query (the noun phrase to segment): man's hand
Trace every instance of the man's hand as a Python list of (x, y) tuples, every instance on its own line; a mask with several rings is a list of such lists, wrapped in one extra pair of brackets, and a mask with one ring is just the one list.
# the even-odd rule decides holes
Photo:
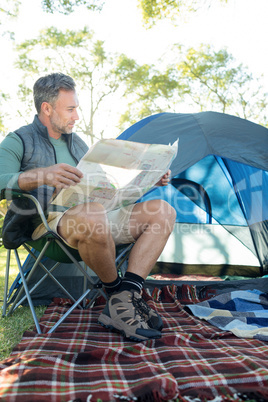
[(54, 187), (58, 190), (61, 189), (70, 187), (70, 186), (78, 184), (83, 176), (82, 172), (76, 168), (64, 163), (60, 163), (62, 164), (57, 164), (47, 168), (44, 168), (44, 184)]
[(164, 175), (162, 177), (159, 181), (160, 182), (156, 183), (156, 186), (164, 186), (168, 185), (168, 184), (170, 180), (171, 170), (167, 170), (169, 171)]
[(40, 168), (34, 169), (21, 173), (18, 179), (18, 184), (21, 190), (30, 191), (37, 188), (42, 185), (46, 185), (54, 187), (58, 190), (65, 188), (78, 184), (83, 176), (82, 172), (76, 168), (64, 163), (61, 163), (44, 168)]

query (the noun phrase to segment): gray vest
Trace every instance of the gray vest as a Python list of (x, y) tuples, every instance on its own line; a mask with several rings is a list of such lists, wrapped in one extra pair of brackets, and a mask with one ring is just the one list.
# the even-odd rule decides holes
[[(57, 163), (55, 150), (49, 139), (47, 129), (40, 121), (36, 115), (33, 123), (22, 127), (14, 132), (21, 138), (24, 149), (24, 155), (21, 164), (21, 171), (26, 171), (31, 169), (50, 166)], [(27, 200), (18, 199), (12, 202), (11, 206), (6, 215), (3, 227), (3, 242), (6, 248), (16, 248), (24, 242), (30, 239), (33, 228), (31, 220), (36, 211), (32, 203)], [(84, 141), (76, 133), (62, 135), (66, 142), (70, 153), (74, 159), (78, 162), (84, 155), (87, 152), (88, 148)], [(46, 210), (54, 190), (54, 187), (45, 186), (41, 186), (31, 192), (39, 201), (43, 209)]]

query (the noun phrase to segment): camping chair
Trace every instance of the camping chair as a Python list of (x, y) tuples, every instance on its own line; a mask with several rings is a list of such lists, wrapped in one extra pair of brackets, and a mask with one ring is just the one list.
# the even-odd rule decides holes
[[(21, 286), (14, 296), (8, 294), (8, 288), (10, 264), (11, 249), (7, 249), (6, 266), (2, 317), (4, 317), (10, 314), (19, 306), (27, 300), (31, 311), (38, 334), (42, 334), (33, 303), (31, 293), (49, 276), (60, 288), (69, 300), (70, 298), (73, 304), (67, 311), (54, 325), (47, 333), (52, 333), (64, 321), (75, 308), (87, 308), (92, 306), (98, 296), (101, 295), (107, 299), (106, 295), (102, 288), (101, 282), (98, 277), (93, 277), (92, 272), (81, 259), (78, 251), (68, 247), (55, 232), (51, 231), (41, 206), (37, 199), (32, 195), (26, 192), (9, 190), (1, 190), (1, 200), (6, 199), (9, 201), (21, 198), (31, 200), (34, 204), (42, 221), (48, 231), (42, 238), (35, 241), (28, 241), (22, 245), (34, 260), (34, 263), (26, 278), (19, 256), (18, 249), (13, 249), (20, 275), (21, 281)], [(84, 279), (84, 288), (80, 297), (75, 299), (56, 277), (56, 269), (62, 262), (67, 263), (73, 263), (83, 275)], [(123, 274), (123, 268), (126, 269), (126, 265), (127, 259), (133, 244), (126, 245), (117, 247), (116, 265), (119, 273)], [(35, 271), (41, 268), (44, 273), (39, 281), (29, 289), (28, 285), (31, 278)], [(55, 263), (49, 270), (42, 262), (44, 255), (55, 261)], [(38, 256), (34, 250), (38, 250), (39, 254)], [(6, 308), (11, 305), (8, 312)]]

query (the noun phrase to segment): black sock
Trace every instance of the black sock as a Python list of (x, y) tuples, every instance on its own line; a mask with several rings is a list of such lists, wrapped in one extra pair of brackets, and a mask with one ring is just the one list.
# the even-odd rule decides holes
[(122, 283), (120, 287), (120, 291), (129, 290), (134, 290), (140, 293), (140, 290), (141, 292), (145, 280), (140, 276), (134, 273), (128, 272), (126, 272), (124, 278), (122, 279)]
[(109, 295), (113, 293), (118, 291), (121, 285), (122, 281), (122, 279), (118, 276), (116, 280), (112, 282), (108, 283), (102, 282), (103, 285), (107, 294)]

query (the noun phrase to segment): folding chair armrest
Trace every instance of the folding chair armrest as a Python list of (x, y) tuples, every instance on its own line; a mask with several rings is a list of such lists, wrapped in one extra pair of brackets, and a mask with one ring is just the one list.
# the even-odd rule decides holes
[[(14, 190), (9, 188), (5, 188), (1, 190), (1, 200), (3, 200), (5, 199), (9, 201), (23, 197), (27, 192), (22, 190)], [(28, 194), (30, 194), (29, 192)]]
[(27, 195), (32, 195), (28, 192), (23, 190), (16, 189), (18, 190), (11, 189), (9, 188), (5, 188), (1, 190), (1, 200), (5, 199), (9, 201), (14, 200), (20, 198), (27, 198)]
[(49, 228), (44, 212), (38, 200), (33, 195), (28, 192), (21, 190), (14, 190), (7, 188), (1, 190), (1, 200), (5, 199), (9, 201), (21, 198), (28, 199), (30, 199), (35, 205), (42, 221), (42, 222), (48, 231), (52, 230)]

